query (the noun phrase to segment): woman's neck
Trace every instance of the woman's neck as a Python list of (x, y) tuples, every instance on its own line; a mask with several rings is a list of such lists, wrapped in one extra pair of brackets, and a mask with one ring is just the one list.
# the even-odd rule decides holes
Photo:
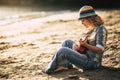
[(87, 28), (88, 32), (92, 30), (93, 30), (94, 27), (92, 26), (90, 26)]

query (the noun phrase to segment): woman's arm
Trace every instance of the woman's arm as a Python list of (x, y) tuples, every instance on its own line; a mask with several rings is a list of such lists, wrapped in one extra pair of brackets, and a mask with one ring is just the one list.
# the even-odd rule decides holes
[(102, 53), (100, 52), (104, 51), (105, 46), (107, 38), (107, 31), (104, 26), (99, 26), (97, 31), (96, 38), (96, 45), (94, 46), (89, 44), (85, 41), (80, 41), (82, 40), (79, 41), (82, 46), (84, 46), (89, 49), (98, 53)]
[(100, 53), (102, 52), (102, 49), (95, 46), (89, 44), (85, 41), (81, 41), (80, 39), (79, 43), (80, 41), (80, 45), (85, 47), (95, 52)]

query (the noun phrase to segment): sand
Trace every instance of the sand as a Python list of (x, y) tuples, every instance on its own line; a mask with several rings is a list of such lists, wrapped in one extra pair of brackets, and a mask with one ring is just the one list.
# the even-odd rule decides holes
[[(77, 80), (119, 80), (120, 78), (120, 44), (120, 14), (120, 10), (99, 10), (98, 13), (103, 19), (105, 21), (105, 25), (108, 30), (108, 39), (106, 48), (104, 54), (102, 64), (104, 66), (99, 69), (93, 70), (89, 70), (83, 71), (83, 70), (76, 67), (75, 68), (68, 71), (64, 71), (49, 75), (42, 73), (41, 69), (42, 69), (48, 64), (52, 57), (55, 51), (61, 47), (61, 43), (66, 39), (71, 39), (77, 42), (82, 34), (85, 33), (86, 30), (79, 20), (77, 20), (78, 14), (78, 12), (73, 11), (68, 13), (64, 13), (50, 16), (42, 18), (33, 19), (25, 21), (18, 22), (11, 24), (6, 25), (2, 27), (0, 27), (0, 80), (68, 80), (65, 78), (71, 75), (76, 75), (80, 78)], [(73, 79), (76, 80), (78, 79)]]

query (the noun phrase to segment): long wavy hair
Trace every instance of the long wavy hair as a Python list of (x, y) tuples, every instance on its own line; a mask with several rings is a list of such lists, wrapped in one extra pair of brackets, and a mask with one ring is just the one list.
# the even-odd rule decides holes
[(100, 16), (96, 15), (88, 17), (84, 18), (86, 19), (92, 24), (95, 26), (99, 26), (104, 24), (104, 23)]

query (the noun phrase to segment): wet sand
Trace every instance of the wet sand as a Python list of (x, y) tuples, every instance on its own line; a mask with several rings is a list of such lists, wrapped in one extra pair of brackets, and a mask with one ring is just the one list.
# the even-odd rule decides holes
[(119, 80), (120, 78), (119, 74), (120, 74), (120, 23), (120, 10), (104, 10), (100, 11), (100, 9), (98, 12), (105, 22), (105, 25), (108, 30), (108, 39), (107, 46), (104, 53), (102, 65), (104, 66), (100, 68), (101, 69), (82, 71), (84, 70), (78, 69), (76, 66), (74, 69), (67, 71), (59, 72), (52, 75), (47, 75), (43, 73), (42, 73), (41, 69), (42, 69), (48, 64), (52, 57), (55, 51), (61, 47), (61, 43), (66, 39), (71, 39), (77, 42), (82, 34), (85, 33), (86, 30), (82, 24), (77, 20), (78, 14), (78, 12), (65, 12), (61, 14), (54, 15), (42, 18), (40, 18), (18, 22), (13, 24), (9, 24), (2, 27), (0, 27), (0, 80), (61, 80), (65, 79), (68, 75), (78, 75), (79, 79), (80, 80)]

